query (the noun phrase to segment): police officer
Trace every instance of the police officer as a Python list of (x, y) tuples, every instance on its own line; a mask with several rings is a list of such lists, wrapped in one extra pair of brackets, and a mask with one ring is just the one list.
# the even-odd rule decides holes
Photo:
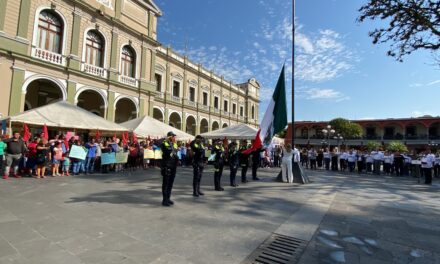
[(229, 156), (230, 176), (230, 184), (232, 187), (236, 187), (238, 186), (236, 183), (236, 176), (239, 164), (239, 157), (240, 155), (238, 149), (237, 151), (237, 146), (236, 142), (232, 142), (229, 146)]
[(261, 149), (263, 148), (259, 148), (252, 152), (252, 179), (255, 180), (260, 180), (257, 176), (257, 170), (260, 165), (260, 153), (265, 150)]
[(225, 156), (224, 152), (224, 148), (220, 139), (216, 140), (215, 145), (213, 149), (214, 155), (215, 153), (214, 166), (215, 170), (214, 179), (215, 190), (217, 191), (221, 191), (225, 190), (221, 187), (221, 180), (224, 164), (224, 160)]
[(249, 155), (242, 153), (248, 149), (247, 142), (246, 140), (243, 140), (241, 143), (240, 149), (239, 162), (242, 169), (241, 174), (241, 182), (244, 183), (248, 182), (246, 176), (249, 164)]
[(165, 139), (161, 145), (162, 155), (161, 173), (163, 177), (162, 191), (163, 197), (162, 206), (169, 206), (175, 204), (170, 198), (174, 180), (175, 178), (177, 165), (179, 160), (177, 154), (178, 150), (178, 146), (176, 142), (176, 135), (171, 131), (167, 133), (167, 139)]
[(193, 196), (198, 197), (200, 196), (198, 195), (204, 195), (204, 194), (200, 189), (200, 185), (203, 172), (204, 168), (205, 150), (205, 148), (203, 144), (203, 137), (199, 135), (197, 135), (194, 141), (192, 141), (190, 145), (193, 155)]

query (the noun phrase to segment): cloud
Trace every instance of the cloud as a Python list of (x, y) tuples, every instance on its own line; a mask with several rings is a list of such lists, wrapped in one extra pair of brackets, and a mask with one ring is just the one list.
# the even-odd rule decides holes
[(427, 83), (415, 83), (409, 84), (409, 87), (421, 87), (425, 86), (426, 87), (433, 86), (437, 84), (440, 84), (440, 79), (438, 80), (431, 81)]
[(343, 42), (343, 39), (339, 33), (329, 29), (321, 30), (316, 34), (306, 34), (302, 32), (302, 25), (299, 24), (296, 28), (295, 56), (296, 68), (295, 77), (301, 81), (320, 82), (332, 80), (338, 78), (346, 72), (354, 68), (354, 64), (359, 60), (353, 51), (348, 48)]
[(341, 92), (333, 89), (327, 88), (313, 88), (301, 87), (296, 90), (296, 96), (299, 98), (303, 98), (307, 100), (328, 100), (336, 102), (340, 102), (343, 101), (351, 99), (349, 98), (351, 97), (347, 96)]
[(411, 117), (421, 117), (426, 115), (433, 116), (434, 116), (431, 111), (423, 111), (415, 110), (411, 112)]

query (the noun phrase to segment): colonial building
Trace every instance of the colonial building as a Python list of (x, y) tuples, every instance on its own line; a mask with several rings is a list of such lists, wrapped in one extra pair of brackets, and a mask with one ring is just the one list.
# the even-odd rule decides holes
[(178, 54), (169, 47), (163, 47), (157, 39), (157, 22), (162, 13), (152, 0), (0, 0), (0, 113), (4, 116), (11, 115), (47, 104), (57, 100), (67, 100), (109, 120), (119, 123), (144, 115), (151, 116), (194, 135), (239, 123), (246, 123), (254, 126), (258, 126), (259, 98), (259, 83), (253, 78), (242, 84), (235, 84)]
[[(350, 122), (358, 123), (363, 129), (363, 135), (358, 138), (343, 138), (335, 139), (337, 136), (337, 131), (330, 136), (322, 131), (327, 128), (328, 122), (323, 122), (305, 121), (295, 122), (294, 129), (294, 134), (295, 144), (302, 145), (321, 145), (324, 143), (330, 143), (331, 145), (342, 144), (354, 146), (364, 145), (369, 141), (377, 141), (383, 144), (386, 144), (392, 141), (402, 141), (409, 146), (420, 147), (430, 145), (438, 146), (440, 143), (440, 117), (425, 116), (417, 118), (410, 118), (363, 120), (353, 120)], [(286, 138), (290, 143), (292, 136), (292, 124), (289, 124)]]

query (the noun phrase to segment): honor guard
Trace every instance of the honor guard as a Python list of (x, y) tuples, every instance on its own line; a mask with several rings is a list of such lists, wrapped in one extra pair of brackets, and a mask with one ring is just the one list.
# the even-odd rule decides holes
[(176, 135), (171, 131), (167, 133), (167, 139), (161, 144), (162, 156), (161, 173), (163, 177), (162, 191), (163, 197), (162, 206), (169, 206), (175, 204), (170, 198), (174, 180), (175, 178), (177, 165), (179, 160), (177, 154), (178, 150), (178, 146), (176, 142)]
[(239, 157), (240, 155), (238, 150), (237, 149), (237, 144), (234, 142), (232, 142), (229, 147), (229, 156), (230, 176), (230, 184), (232, 187), (236, 187), (238, 186), (236, 183), (236, 176), (239, 164)]
[(190, 145), (193, 155), (193, 196), (198, 197), (200, 196), (198, 195), (204, 195), (204, 194), (200, 189), (201, 180), (204, 168), (205, 156), (205, 148), (203, 144), (203, 140), (202, 136), (198, 135), (197, 135), (194, 141), (192, 141)]
[(246, 176), (249, 164), (249, 155), (242, 153), (248, 148), (246, 139), (245, 140), (241, 142), (239, 159), (240, 165), (242, 169), (241, 174), (241, 182), (244, 183), (248, 182)]
[(215, 153), (214, 166), (215, 170), (214, 179), (215, 190), (217, 191), (221, 191), (225, 190), (221, 187), (221, 178), (223, 170), (224, 164), (225, 153), (224, 152), (224, 148), (221, 140), (216, 140), (215, 145), (213, 149), (214, 155)]
[(256, 149), (253, 153), (252, 151), (252, 179), (255, 180), (260, 180), (257, 176), (257, 169), (258, 169), (260, 165), (261, 155), (260, 153), (264, 151), (262, 148), (258, 148), (260, 149)]

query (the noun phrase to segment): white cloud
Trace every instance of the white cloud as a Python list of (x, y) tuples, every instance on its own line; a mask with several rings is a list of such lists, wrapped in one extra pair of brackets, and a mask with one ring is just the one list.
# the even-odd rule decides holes
[(351, 99), (349, 98), (351, 97), (347, 96), (341, 92), (333, 89), (327, 88), (315, 88), (301, 87), (296, 89), (296, 96), (299, 98), (303, 98), (307, 100), (328, 100), (336, 102), (340, 102), (343, 101)]
[(437, 80), (430, 82), (427, 84), (425, 85), (430, 86), (437, 84), (439, 84), (440, 83), (440, 79), (438, 80)]
[(415, 110), (411, 112), (411, 117), (419, 117), (427, 115), (432, 116), (434, 116), (431, 111), (423, 111)]

